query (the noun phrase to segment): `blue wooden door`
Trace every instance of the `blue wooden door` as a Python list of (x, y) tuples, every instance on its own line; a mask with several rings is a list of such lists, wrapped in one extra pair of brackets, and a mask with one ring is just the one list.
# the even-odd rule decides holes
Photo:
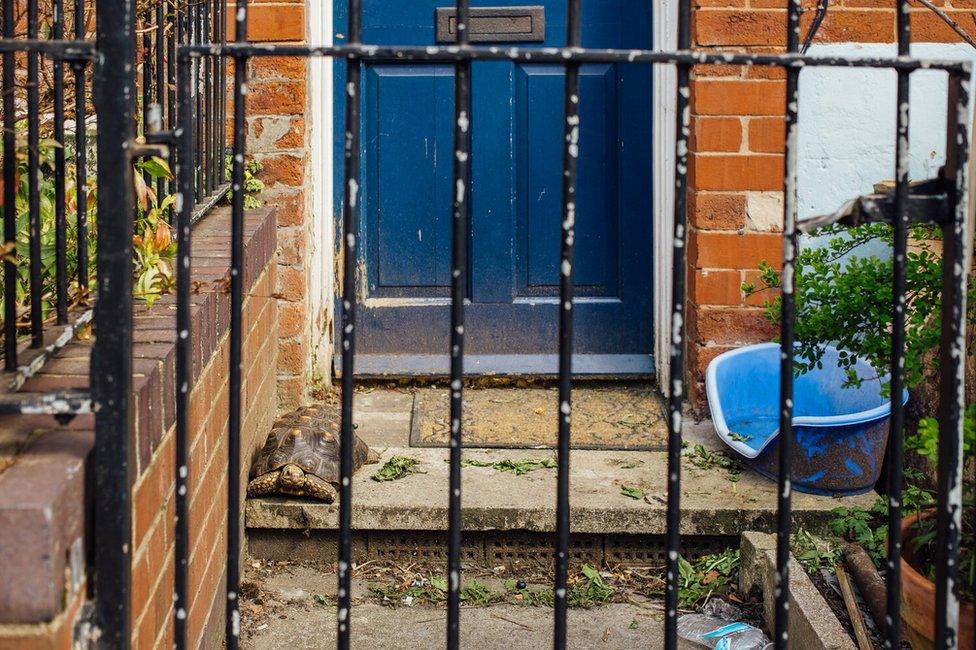
[[(371, 61), (363, 70), (360, 286), (357, 371), (366, 374), (444, 373), (447, 369), (452, 162), (453, 66), (436, 64), (394, 65)], [(476, 373), (550, 373), (556, 370), (562, 141), (563, 70), (558, 66), (475, 61), (472, 71), (472, 197), (469, 302), (466, 312), (466, 371)], [(651, 73), (648, 66), (591, 64), (581, 67), (581, 114), (577, 235), (575, 369), (580, 373), (612, 374), (649, 372), (652, 368)], [(454, 5), (448, 0), (364, 0), (363, 42), (394, 45), (434, 45), (436, 8)], [(583, 45), (588, 47), (645, 48), (651, 47), (651, 3), (641, 0), (595, 0), (583, 3)], [(564, 46), (566, 0), (544, 1), (544, 42), (518, 43), (519, 47)], [(341, 198), (344, 62), (336, 62), (336, 208)], [(337, 42), (342, 42), (345, 22), (344, 1), (336, 6)], [(525, 1), (475, 0), (474, 7), (527, 5)]]

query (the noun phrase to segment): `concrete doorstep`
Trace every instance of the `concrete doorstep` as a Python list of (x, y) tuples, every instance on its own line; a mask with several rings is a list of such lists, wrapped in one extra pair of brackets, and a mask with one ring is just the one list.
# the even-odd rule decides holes
[[(576, 533), (659, 535), (666, 531), (666, 452), (575, 451), (571, 455), (571, 529)], [(370, 478), (382, 465), (365, 465), (353, 478), (353, 503), (352, 524), (355, 530), (447, 531), (448, 479), (448, 449), (391, 447), (382, 450), (381, 464), (397, 454), (419, 459), (419, 472), (394, 481), (376, 482)], [(776, 498), (775, 484), (745, 469), (736, 482), (723, 467), (700, 469), (685, 461), (681, 485), (682, 533), (686, 535), (738, 536), (744, 530), (773, 531), (775, 526)], [(465, 466), (462, 471), (463, 526), (466, 531), (517, 531), (554, 532), (556, 469), (540, 469), (520, 476), (489, 467)], [(247, 500), (245, 525), (251, 529), (335, 530), (338, 525), (338, 505), (299, 499), (274, 497)], [(871, 507), (876, 495), (834, 498), (795, 493), (793, 497), (794, 524), (815, 531), (822, 529), (831, 516), (830, 511), (839, 506)], [(518, 460), (554, 458), (552, 450), (465, 450), (465, 458), (489, 462), (507, 459)], [(621, 493), (624, 487), (638, 489), (643, 498), (632, 498)]]

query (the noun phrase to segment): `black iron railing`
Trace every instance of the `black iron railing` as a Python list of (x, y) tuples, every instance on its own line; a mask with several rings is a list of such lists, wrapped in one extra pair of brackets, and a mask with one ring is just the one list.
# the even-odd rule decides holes
[[(361, 64), (366, 61), (448, 63), (455, 66), (455, 146), (451, 304), (451, 452), (450, 451), (447, 646), (459, 647), (463, 330), (470, 223), (471, 61), (499, 60), (566, 68), (559, 321), (559, 432), (556, 505), (554, 646), (566, 647), (566, 580), (569, 537), (574, 242), (576, 163), (579, 151), (578, 70), (582, 63), (630, 63), (675, 66), (678, 76), (668, 443), (666, 647), (677, 647), (690, 73), (696, 63), (776, 67), (787, 71), (775, 643), (778, 648), (788, 647), (794, 299), (792, 286), (798, 229), (795, 179), (797, 178), (798, 79), (803, 67), (863, 67), (895, 70), (898, 78), (896, 185), (891, 208), (865, 214), (893, 224), (895, 232), (893, 295), (892, 394), (903, 385), (905, 264), (908, 223), (922, 218), (944, 229), (936, 603), (936, 647), (958, 647), (965, 285), (968, 258), (969, 64), (909, 58), (908, 0), (897, 0), (899, 58), (823, 58), (798, 54), (799, 0), (789, 1), (786, 54), (703, 53), (690, 50), (691, 0), (682, 0), (679, 11), (677, 51), (581, 49), (580, 0), (569, 0), (566, 48), (471, 47), (467, 30), (469, 0), (456, 0), (458, 44), (430, 47), (380, 47), (361, 43), (361, 0), (349, 0), (348, 45), (321, 47), (247, 43), (247, 0), (239, 1), (234, 44), (225, 44), (223, 2), (153, 5), (138, 17), (132, 0), (97, 0), (97, 42), (86, 42), (84, 6), (74, 2), (75, 41), (65, 41), (63, 24), (52, 30), (52, 40), (37, 40), (37, 0), (27, 0), (29, 38), (14, 38), (14, 0), (4, 0), (2, 55), (4, 142), (4, 241), (16, 241), (16, 68), (26, 58), (29, 322), (18, 332), (15, 289), (18, 261), (4, 255), (4, 351), (7, 371), (36, 367), (35, 360), (47, 353), (39, 273), (37, 172), (40, 136), (36, 81), (40, 57), (51, 58), (56, 88), (53, 132), (65, 138), (63, 65), (70, 66), (75, 82), (75, 174), (85, 178), (86, 73), (91, 68), (98, 143), (97, 331), (90, 392), (2, 396), (0, 411), (76, 414), (96, 410), (95, 594), (101, 643), (126, 648), (130, 637), (133, 160), (152, 155), (171, 156), (178, 168), (175, 186), (170, 179), (155, 179), (158, 194), (176, 192), (177, 286), (175, 644), (186, 647), (188, 529), (187, 412), (190, 387), (190, 226), (224, 192), (224, 100), (226, 60), (234, 60), (226, 645), (238, 647), (240, 616), (238, 605), (245, 110), (248, 60), (266, 56), (325, 57), (347, 61), (343, 240), (341, 465), (337, 633), (339, 647), (349, 648), (353, 492), (351, 486), (360, 178)], [(949, 77), (947, 161), (936, 184), (943, 197), (941, 208), (919, 215), (912, 207), (922, 200), (908, 184), (908, 87), (911, 73), (920, 70), (942, 70)], [(902, 408), (894, 399), (889, 440), (888, 646), (899, 648)], [(55, 155), (55, 179), (60, 178), (56, 255), (66, 255), (65, 225), (70, 216), (84, 233), (87, 196), (79, 182), (76, 215), (64, 209), (66, 157)], [(72, 327), (67, 266), (57, 261), (54, 327)], [(77, 288), (87, 287), (91, 257), (79, 238)], [(141, 60), (141, 120), (137, 120), (135, 62)], [(17, 336), (25, 333), (32, 349), (18, 354)], [(54, 22), (64, 21), (59, 0)]]
[[(38, 40), (40, 19), (37, 1), (19, 5), (9, 0), (3, 2), (3, 212), (4, 218), (3, 351), (3, 384), (0, 388), (0, 412), (22, 412), (53, 411), (63, 414), (90, 411), (88, 394), (76, 391), (45, 395), (31, 394), (12, 395), (41, 367), (47, 358), (69, 341), (75, 329), (89, 321), (91, 313), (83, 310), (69, 323), (69, 301), (74, 297), (83, 304), (88, 289), (87, 182), (85, 155), (87, 151), (85, 101), (86, 77), (94, 51), (93, 44), (85, 41), (84, 6), (79, 0), (74, 7), (74, 40), (65, 40), (65, 14), (60, 0), (52, 5), (50, 16), (51, 40)], [(68, 221), (66, 195), (68, 177), (65, 168), (65, 62), (73, 69), (75, 94), (73, 146), (78, 155), (74, 175), (76, 208), (72, 216), (77, 244), (74, 252), (78, 274), (74, 282), (68, 277)], [(47, 288), (42, 273), (42, 213), (41, 179), (42, 153), (52, 149), (54, 268), (54, 283)], [(51, 61), (53, 115), (41, 115), (40, 61)], [(44, 124), (46, 137), (56, 140), (60, 145), (42, 149), (42, 117), (51, 121)], [(19, 35), (17, 8), (23, 10)], [(27, 219), (17, 222), (21, 209)], [(22, 270), (19, 257), (27, 255)], [(27, 177), (23, 179), (19, 169), (23, 166)], [(27, 135), (20, 144), (18, 135)]]
[[(181, 85), (188, 83), (189, 71), (211, 57), (234, 59), (232, 283), (227, 598), (227, 645), (232, 648), (238, 644), (239, 484), (241, 282), (245, 92), (247, 61), (265, 56), (328, 57), (347, 61), (342, 229), (343, 276), (341, 356), (342, 381), (337, 630), (338, 647), (350, 647), (350, 590), (353, 493), (351, 486), (357, 287), (355, 282), (359, 235), (361, 63), (368, 61), (455, 64), (455, 140), (450, 355), (450, 403), (451, 437), (449, 495), (447, 646), (458, 648), (460, 623), (461, 467), (464, 315), (470, 209), (470, 155), (471, 95), (470, 62), (497, 59), (525, 64), (560, 64), (566, 69), (560, 290), (557, 529), (554, 541), (555, 648), (566, 646), (566, 585), (570, 528), (569, 477), (572, 395), (573, 256), (576, 176), (580, 129), (578, 71), (582, 63), (626, 63), (672, 65), (677, 68), (677, 120), (669, 409), (666, 617), (666, 648), (677, 648), (682, 418), (684, 391), (684, 297), (686, 268), (690, 71), (696, 63), (776, 67), (786, 70), (786, 139), (784, 185), (779, 475), (778, 487), (775, 646), (789, 647), (789, 545), (791, 525), (791, 477), (793, 361), (795, 306), (793, 279), (798, 233), (796, 190), (797, 170), (798, 78), (804, 66), (894, 69), (898, 76), (897, 180), (893, 211), (877, 213), (896, 228), (895, 286), (892, 304), (896, 332), (892, 348), (893, 391), (903, 384), (905, 272), (904, 254), (911, 198), (907, 179), (908, 79), (914, 70), (941, 70), (949, 76), (947, 159), (940, 182), (947, 196), (947, 209), (926, 215), (945, 230), (942, 356), (947, 364), (943, 371), (939, 478), (937, 648), (955, 648), (958, 628), (958, 580), (963, 380), (963, 349), (966, 245), (969, 64), (909, 58), (908, 0), (898, 0), (899, 58), (859, 59), (799, 55), (799, 1), (789, 1), (786, 54), (707, 53), (690, 50), (691, 2), (680, 2), (677, 51), (581, 49), (580, 0), (568, 1), (567, 46), (561, 48), (471, 47), (468, 33), (469, 1), (457, 0), (457, 45), (421, 47), (376, 46), (361, 43), (361, 0), (349, 0), (348, 44), (339, 46), (257, 45), (246, 42), (247, 1), (237, 3), (237, 38), (224, 47), (187, 46), (178, 53)], [(888, 612), (900, 612), (899, 550), (901, 462), (904, 415), (900, 400), (894, 400), (889, 453), (895, 457), (888, 480), (891, 489)], [(180, 220), (180, 340), (188, 323), (190, 201), (185, 201)], [(181, 113), (183, 163), (190, 164), (200, 135), (191, 111)], [(188, 351), (183, 343), (177, 381), (183, 394), (178, 449), (185, 449)], [(899, 648), (899, 624), (893, 619), (886, 628), (886, 645)], [(194, 190), (192, 173), (180, 168), (183, 200)], [(184, 496), (177, 512), (187, 511)]]
[[(138, 216), (133, 189), (134, 163), (147, 156), (169, 157), (177, 118), (176, 50), (181, 46), (220, 43), (224, 37), (224, 2), (151, 1), (138, 16), (133, 2), (114, 0), (72, 0), (66, 11), (63, 0), (2, 0), (3, 217), (3, 373), (0, 377), (0, 413), (49, 414), (64, 422), (79, 414), (95, 412), (94, 580), (100, 642), (109, 647), (126, 647), (130, 636), (132, 399), (133, 231)], [(225, 194), (225, 61), (221, 59), (194, 69), (185, 87), (197, 127), (206, 135), (192, 155), (197, 164), (194, 218), (198, 218)], [(92, 352), (90, 389), (35, 393), (18, 391), (54, 355), (94, 319), (98, 323)], [(175, 180), (161, 173), (143, 178), (158, 199), (177, 192)], [(92, 179), (97, 190), (97, 225), (89, 222)], [(42, 208), (44, 200), (52, 201), (53, 219), (48, 224)], [(44, 87), (42, 71), (50, 63), (50, 88)], [(66, 87), (66, 66), (74, 82)], [(44, 268), (53, 255), (53, 272)], [(135, 105), (141, 86), (141, 111)], [(97, 133), (93, 147), (89, 131)]]

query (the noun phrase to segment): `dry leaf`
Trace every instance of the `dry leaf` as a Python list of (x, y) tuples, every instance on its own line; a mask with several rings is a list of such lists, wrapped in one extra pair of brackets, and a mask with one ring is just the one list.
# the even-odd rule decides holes
[(83, 341), (87, 341), (91, 339), (92, 335), (92, 328), (91, 324), (86, 324), (78, 329), (75, 334), (76, 339)]
[(163, 250), (167, 248), (172, 241), (171, 231), (168, 225), (163, 221), (159, 221), (156, 227), (155, 233), (154, 244), (156, 250)]
[(16, 263), (17, 259), (16, 246), (16, 242), (4, 242), (0, 247), (0, 260), (5, 262)]

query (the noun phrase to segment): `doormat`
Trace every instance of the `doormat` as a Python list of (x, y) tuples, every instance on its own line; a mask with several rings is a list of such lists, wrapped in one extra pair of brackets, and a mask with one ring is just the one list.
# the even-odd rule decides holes
[[(655, 451), (666, 449), (668, 432), (665, 417), (666, 403), (654, 387), (648, 384), (587, 384), (574, 388), (571, 434), (571, 447), (576, 449), (640, 450)], [(554, 387), (527, 388), (467, 388), (464, 393), (463, 420), (463, 446), (468, 447), (495, 448), (554, 448), (557, 442), (558, 389)], [(410, 445), (417, 447), (448, 447), (450, 440), (449, 415), (449, 390), (445, 388), (424, 388), (416, 390), (411, 420)]]

